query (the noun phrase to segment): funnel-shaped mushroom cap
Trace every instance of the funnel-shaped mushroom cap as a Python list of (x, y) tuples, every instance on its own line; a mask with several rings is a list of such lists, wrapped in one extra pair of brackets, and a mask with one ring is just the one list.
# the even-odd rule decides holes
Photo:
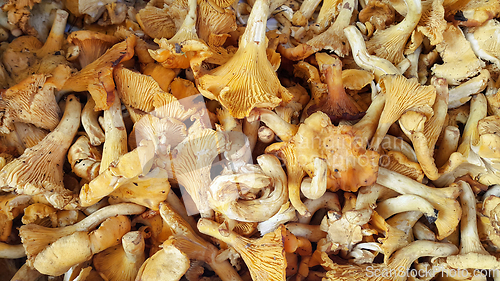
[(398, 151), (390, 151), (386, 154), (387, 158), (382, 156), (383, 161), (388, 161), (385, 163), (381, 164), (381, 166), (413, 179), (419, 182), (422, 182), (424, 175), (422, 169), (419, 164), (410, 160), (402, 153)]
[(156, 117), (160, 118), (164, 118), (169, 117), (180, 121), (184, 121), (188, 118), (192, 116), (197, 110), (193, 108), (185, 109), (184, 107), (175, 96), (169, 93), (161, 91), (163, 92), (158, 92), (158, 94), (154, 96), (153, 105), (155, 109), (153, 113)]
[(0, 103), (0, 108), (3, 113), (1, 131), (7, 133), (15, 128), (13, 122), (22, 122), (32, 124), (40, 128), (52, 130), (56, 127), (59, 122), (60, 110), (55, 99), (54, 92), (55, 87), (49, 83), (46, 83), (48, 75), (36, 74), (25, 79), (18, 84), (8, 89), (2, 93)]
[(172, 151), (173, 158), (172, 162), (173, 166), (173, 172), (180, 185), (182, 185), (192, 198), (199, 212), (205, 214), (211, 210), (208, 204), (207, 194), (209, 185), (211, 181), (210, 172), (212, 164), (217, 155), (218, 155), (226, 150), (226, 139), (224, 134), (210, 129), (205, 129), (192, 132)]
[(57, 208), (63, 208), (74, 200), (74, 194), (70, 191), (64, 188), (63, 179), (63, 167), (67, 152), (79, 127), (80, 123), (81, 104), (75, 96), (71, 95), (67, 97), (65, 112), (58, 126), (41, 141), (36, 145), (30, 148), (26, 149), (23, 155), (4, 166), (0, 173), (0, 185), (4, 191), (15, 191), (20, 194), (26, 194), (30, 195), (43, 194), (52, 205)]
[(281, 85), (273, 67), (267, 58), (266, 50), (267, 44), (265, 34), (266, 27), (265, 23), (269, 12), (269, 1), (263, 0), (257, 0), (252, 10), (245, 33), (241, 37), (240, 44), (238, 50), (232, 58), (223, 65), (215, 69), (208, 74), (202, 76), (196, 81), (201, 94), (208, 98), (217, 100), (236, 118), (242, 118), (247, 117), (252, 109), (256, 107), (273, 108), (279, 105), (282, 99), (286, 102), (292, 99), (292, 95)]
[(78, 59), (81, 68), (83, 68), (94, 61), (106, 52), (110, 47), (119, 42), (118, 38), (114, 36), (105, 34), (98, 32), (87, 30), (79, 30), (71, 33), (67, 38), (68, 42), (78, 47), (79, 53)]
[(116, 44), (100, 57), (88, 65), (75, 75), (68, 79), (64, 85), (62, 90), (80, 92), (89, 91), (96, 104), (95, 110), (102, 110), (107, 109), (113, 104), (114, 96), (113, 92), (115, 87), (112, 75), (113, 73), (113, 68), (121, 62), (126, 61), (132, 58), (134, 54), (134, 49), (136, 42), (136, 36), (131, 36), (124, 41)]
[(232, 231), (223, 235), (219, 231), (219, 224), (207, 219), (202, 219), (198, 221), (198, 229), (203, 233), (216, 238), (226, 243), (235, 249), (243, 259), (248, 267), (253, 280), (257, 281), (272, 280), (286, 280), (286, 270), (287, 262), (285, 257), (285, 253), (283, 241), (286, 233), (286, 228), (282, 225), (273, 232), (271, 232), (258, 239), (252, 239), (241, 236)]
[(433, 106), (436, 96), (436, 89), (432, 86), (422, 86), (414, 79), (408, 79), (401, 75), (385, 75), (380, 79), (379, 83), (383, 93), (386, 95), (384, 108), (380, 117), (378, 127), (370, 145), (374, 149), (378, 149), (379, 146), (383, 138), (392, 124), (399, 119), (402, 114), (409, 110), (419, 112), (423, 114), (428, 118), (433, 115), (432, 104)]

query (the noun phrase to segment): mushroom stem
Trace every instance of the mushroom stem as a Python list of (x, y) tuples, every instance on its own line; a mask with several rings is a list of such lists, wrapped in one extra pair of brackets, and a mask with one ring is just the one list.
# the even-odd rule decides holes
[(41, 58), (47, 55), (62, 49), (62, 44), (65, 42), (64, 33), (66, 26), (67, 19), (69, 14), (64, 10), (57, 10), (51, 30), (47, 39), (45, 43), (42, 48), (37, 51), (37, 57)]
[(120, 215), (131, 215), (143, 213), (146, 208), (132, 203), (122, 203), (104, 207), (93, 213), (79, 222), (69, 226), (58, 228), (49, 228), (33, 224), (20, 226), (19, 233), (29, 259), (38, 253), (49, 244), (55, 241), (61, 237), (69, 235), (78, 231), (84, 231), (86, 232), (94, 228), (108, 218)]
[(460, 187), (453, 185), (447, 188), (432, 188), (411, 179), (400, 174), (381, 167), (380, 166), (378, 173), (377, 183), (394, 190), (399, 193), (404, 194), (412, 194), (420, 196), (427, 199), (439, 212), (438, 217), (435, 223), (438, 230), (438, 241), (446, 237), (452, 233), (458, 225), (462, 210), (461, 210), (459, 202), (454, 199), (460, 192)]
[(363, 147), (367, 147), (366, 146), (375, 133), (380, 117), (384, 107), (385, 101), (385, 94), (380, 94), (375, 96), (362, 119), (357, 123), (353, 125), (353, 129), (358, 132), (362, 142)]
[[(308, 199), (303, 202), (309, 212), (313, 214), (320, 209), (326, 208), (330, 211), (334, 211), (338, 213), (340, 218), (341, 208), (338, 196), (336, 193), (329, 192), (325, 192), (324, 195), (317, 199)], [(312, 218), (312, 215), (306, 216), (298, 214), (298, 222), (308, 224)]]
[(462, 194), (460, 195), (460, 199), (462, 210), (462, 215), (460, 225), (460, 254), (448, 257), (446, 261), (451, 267), (458, 268), (496, 269), (500, 267), (500, 263), (495, 256), (489, 254), (482, 245), (478, 234), (477, 223), (476, 198), (469, 184), (463, 181), (459, 181), (458, 183), (462, 190)]
[(328, 233), (322, 230), (321, 229), (320, 225), (313, 225), (301, 223), (288, 223), (287, 225), (286, 223), (287, 230), (294, 234), (295, 236), (300, 237), (304, 237), (308, 240), (312, 242), (317, 242), (324, 238), (326, 238), (327, 234)]
[(250, 150), (253, 151), (257, 142), (258, 136), (258, 130), (260, 126), (260, 120), (253, 120), (251, 121), (247, 119), (249, 118), (245, 118), (243, 122), (243, 131), (249, 140)]
[(99, 173), (102, 173), (108, 169), (109, 165), (127, 152), (127, 133), (122, 115), (120, 100), (115, 90), (115, 97), (113, 103), (110, 108), (104, 111), (104, 119), (105, 139)]
[(451, 126), (447, 126), (444, 131), (442, 140), (439, 144), (439, 149), (437, 149), (435, 157), (435, 162), (437, 167), (443, 166), (448, 160), (453, 152), (457, 151), (458, 145), (460, 138), (460, 131), (457, 127)]
[(382, 76), (386, 74), (400, 74), (400, 71), (389, 61), (385, 59), (374, 56), (369, 55), (366, 46), (365, 42), (361, 33), (355, 26), (351, 25), (344, 29), (344, 33), (348, 40), (352, 50), (353, 57), (357, 65), (363, 69), (368, 70), (373, 72), (377, 80)]
[(284, 141), (288, 141), (294, 136), (298, 129), (297, 125), (290, 124), (281, 118), (274, 112), (268, 109), (259, 108), (255, 108), (250, 115), (250, 121), (259, 120), (266, 124), (270, 129), (274, 131), (274, 133)]
[(16, 259), (21, 258), (26, 256), (25, 250), (22, 244), (14, 245), (7, 244), (2, 242), (0, 242), (0, 258), (7, 259)]
[(360, 118), (363, 114), (355, 102), (349, 97), (345, 91), (342, 80), (342, 61), (336, 56), (333, 57), (324, 53), (316, 53), (316, 58), (319, 62), (321, 71), (325, 78), (328, 90), (328, 95), (325, 97), (321, 97), (316, 104), (308, 108), (308, 114), (310, 115), (316, 111), (321, 111), (329, 116), (333, 123), (343, 120), (355, 120)]
[(100, 111), (94, 111), (95, 106), (95, 102), (89, 94), (88, 96), (87, 102), (82, 111), (81, 120), (82, 125), (89, 138), (92, 145), (97, 147), (105, 141), (105, 135), (100, 126), (98, 122), (98, 118)]
[(405, 194), (394, 198), (390, 198), (378, 203), (376, 210), (379, 215), (386, 219), (397, 213), (405, 212), (410, 211), (419, 211), (425, 214), (431, 224), (437, 219), (437, 215), (438, 211), (426, 200), (419, 196), (409, 194)]

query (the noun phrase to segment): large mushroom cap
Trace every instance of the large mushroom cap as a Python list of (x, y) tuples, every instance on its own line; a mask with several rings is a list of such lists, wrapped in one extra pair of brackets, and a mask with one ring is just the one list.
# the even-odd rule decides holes
[(80, 30), (71, 33), (67, 38), (68, 42), (79, 47), (79, 54), (78, 58), (81, 68), (83, 68), (94, 61), (107, 51), (110, 47), (119, 42), (118, 38), (114, 36), (105, 34), (99, 32), (84, 30)]
[(54, 91), (55, 87), (46, 82), (49, 75), (37, 74), (29, 77), (25, 79), (18, 84), (8, 89), (2, 94), (2, 98), (0, 102), (0, 107), (4, 113), (2, 127), (9, 129), (13, 129), (13, 122), (23, 122), (35, 125), (40, 128), (52, 130), (59, 124), (60, 110), (55, 100)]

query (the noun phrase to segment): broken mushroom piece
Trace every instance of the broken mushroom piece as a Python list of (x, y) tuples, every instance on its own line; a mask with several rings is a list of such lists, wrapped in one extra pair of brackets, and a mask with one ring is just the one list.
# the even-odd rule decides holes
[(260, 238), (254, 239), (244, 237), (239, 235), (232, 231), (228, 231), (223, 234), (220, 233), (218, 224), (207, 219), (200, 219), (198, 222), (198, 228), (200, 232), (209, 235), (226, 243), (237, 251), (245, 262), (254, 281), (275, 280), (282, 281), (286, 280), (286, 270), (287, 262), (286, 262), (284, 245), (285, 227), (281, 226), (273, 232), (268, 233)]
[(69, 190), (64, 188), (63, 179), (63, 166), (67, 151), (71, 144), (80, 124), (81, 105), (78, 99), (73, 95), (69, 95), (66, 99), (66, 106), (64, 114), (58, 126), (41, 141), (36, 145), (30, 148), (26, 149), (23, 155), (10, 162), (0, 170), (0, 185), (3, 191), (14, 191), (19, 194), (23, 194), (32, 195), (41, 194), (55, 207), (60, 209), (76, 207), (76, 199), (74, 194)]
[(99, 116), (102, 111), (94, 111), (95, 103), (93, 99), (90, 95), (87, 95), (87, 102), (84, 107), (82, 111), (81, 122), (84, 129), (87, 134), (90, 141), (93, 146), (98, 146), (105, 141), (105, 135), (98, 121)]
[[(208, 74), (203, 75), (197, 79), (197, 85), (201, 94), (210, 99), (216, 99), (236, 118), (240, 119), (248, 116), (251, 110), (256, 107), (273, 108), (279, 105), (281, 101), (287, 102), (291, 100), (292, 96), (287, 89), (282, 86), (273, 67), (267, 58), (266, 50), (267, 40), (265, 35), (266, 25), (265, 23), (269, 14), (270, 0), (257, 0), (254, 5), (244, 33), (240, 39), (238, 50), (228, 62), (213, 70)], [(261, 83), (261, 81), (266, 81), (266, 83)]]
[(75, 174), (85, 180), (90, 181), (99, 175), (99, 171), (101, 156), (101, 152), (99, 149), (92, 145), (88, 137), (86, 136), (80, 136), (73, 144), (68, 151), (68, 162), (71, 164), (72, 170)]

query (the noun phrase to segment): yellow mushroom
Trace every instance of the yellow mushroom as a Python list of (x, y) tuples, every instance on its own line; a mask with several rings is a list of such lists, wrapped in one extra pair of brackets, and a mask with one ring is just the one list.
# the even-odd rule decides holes
[[(282, 100), (286, 102), (292, 99), (291, 95), (280, 83), (273, 67), (267, 58), (266, 51), (265, 23), (268, 17), (270, 0), (257, 0), (252, 10), (245, 33), (241, 37), (238, 50), (230, 60), (223, 65), (202, 76), (197, 79), (197, 85), (201, 94), (210, 99), (217, 99), (236, 118), (240, 118), (247, 117), (252, 109), (256, 107), (273, 108), (279, 105)], [(261, 82), (266, 80), (266, 84)]]
[(284, 243), (285, 227), (281, 226), (273, 232), (268, 233), (260, 238), (254, 239), (243, 237), (231, 231), (223, 235), (219, 231), (218, 224), (207, 219), (200, 219), (198, 222), (198, 228), (200, 232), (209, 235), (226, 243), (235, 249), (239, 253), (249, 269), (253, 280), (257, 281), (272, 280), (286, 280), (286, 268), (287, 264), (285, 256)]
[(0, 172), (0, 185), (4, 191), (15, 191), (19, 194), (24, 194), (33, 195), (40, 194), (44, 195), (51, 204), (57, 208), (74, 207), (75, 199), (74, 195), (71, 191), (64, 188), (63, 179), (63, 164), (68, 150), (78, 129), (80, 122), (81, 105), (79, 101), (74, 95), (67, 96), (65, 112), (59, 125), (40, 142), (36, 145), (26, 150), (22, 155), (6, 165)]

